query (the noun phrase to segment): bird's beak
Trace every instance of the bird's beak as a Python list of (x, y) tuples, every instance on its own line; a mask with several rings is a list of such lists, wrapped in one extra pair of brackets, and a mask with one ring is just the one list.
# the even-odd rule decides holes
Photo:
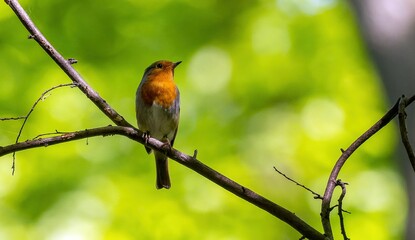
[(174, 69), (183, 61), (177, 61), (179, 62), (173, 63), (173, 69)]

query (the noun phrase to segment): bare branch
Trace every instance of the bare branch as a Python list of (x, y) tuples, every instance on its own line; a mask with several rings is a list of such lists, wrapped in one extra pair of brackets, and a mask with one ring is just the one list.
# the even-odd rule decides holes
[[(397, 116), (399, 109), (399, 100), (384, 116), (364, 133), (351, 144), (346, 150), (342, 150), (342, 154), (334, 166), (328, 180), (322, 202), (321, 213), (321, 219), (325, 234), (329, 239), (333, 239), (333, 235), (330, 220), (330, 205), (334, 190), (336, 186), (337, 178), (340, 171), (349, 157), (353, 154), (355, 150), (359, 148), (363, 143), (375, 134), (385, 126), (393, 119)], [(415, 95), (405, 101), (405, 107), (406, 107), (415, 101)]]
[(408, 137), (408, 133), (406, 124), (406, 120), (405, 122), (407, 116), (405, 110), (406, 101), (407, 101), (405, 96), (402, 96), (399, 101), (399, 117), (398, 115), (401, 138), (401, 139), (405, 148), (409, 159), (413, 169), (415, 172), (415, 156), (413, 151)]
[(301, 184), (289, 177), (287, 175), (280, 171), (274, 166), (275, 167), (273, 167), (275, 171), (284, 177), (288, 180), (296, 184), (296, 185), (301, 187), (308, 191), (314, 195), (314, 199), (323, 199), (323, 197), (321, 195), (314, 191), (302, 184)]
[[(89, 137), (100, 136), (114, 135), (115, 134), (126, 135), (130, 132), (126, 131), (131, 129), (130, 128), (124, 127), (117, 127), (109, 126), (106, 127), (91, 129), (80, 131), (64, 133), (57, 136), (45, 138), (40, 138), (36, 137), (35, 139), (31, 140), (27, 140), (23, 142), (20, 142), (6, 146), (0, 147), (0, 157), (8, 154), (29, 149), (41, 147), (45, 147), (61, 143), (77, 140)], [(133, 134), (136, 132), (132, 129)]]
[(58, 136), (29, 140), (2, 147), (0, 147), (0, 156), (33, 148), (44, 147), (71, 141), (98, 136), (121, 135), (143, 144), (147, 141), (146, 145), (154, 150), (167, 150), (166, 155), (177, 162), (197, 172), (208, 179), (243, 199), (264, 210), (292, 226), (296, 230), (309, 239), (324, 240), (324, 236), (293, 213), (230, 179), (199, 161), (193, 156), (187, 155), (175, 149), (166, 149), (163, 142), (158, 141), (157, 139), (144, 137), (142, 132), (134, 128), (119, 126), (108, 126), (104, 127), (65, 133)]

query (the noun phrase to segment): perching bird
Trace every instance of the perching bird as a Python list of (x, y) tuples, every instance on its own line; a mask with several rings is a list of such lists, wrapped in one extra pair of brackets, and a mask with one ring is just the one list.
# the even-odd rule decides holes
[[(180, 93), (174, 81), (174, 70), (182, 61), (173, 63), (165, 60), (161, 60), (150, 65), (145, 71), (136, 93), (136, 116), (139, 129), (150, 136), (168, 144), (172, 147), (177, 133), (180, 113)], [(156, 185), (157, 189), (165, 188), (169, 189), (171, 186), (168, 169), (168, 163), (167, 156), (158, 151), (155, 151), (156, 167), (156, 172), (157, 176)], [(151, 149), (146, 147), (147, 152), (150, 153)]]

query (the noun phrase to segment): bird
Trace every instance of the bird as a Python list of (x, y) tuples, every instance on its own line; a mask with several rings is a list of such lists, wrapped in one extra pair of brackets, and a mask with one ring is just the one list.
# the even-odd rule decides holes
[[(144, 134), (147, 140), (150, 136), (159, 140), (171, 147), (173, 146), (176, 136), (178, 128), (180, 113), (180, 93), (178, 88), (174, 81), (174, 70), (182, 61), (174, 62), (166, 60), (161, 60), (153, 63), (145, 69), (144, 74), (136, 92), (136, 116), (138, 127)], [(158, 151), (154, 151), (156, 166), (156, 188), (160, 189), (164, 188), (169, 189), (171, 185), (168, 168), (168, 157), (162, 152)], [(151, 154), (151, 148), (145, 147), (148, 154)]]

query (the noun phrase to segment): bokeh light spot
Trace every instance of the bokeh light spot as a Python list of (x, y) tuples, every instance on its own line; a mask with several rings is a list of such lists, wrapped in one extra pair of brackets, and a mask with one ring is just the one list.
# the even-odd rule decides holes
[(184, 183), (185, 183), (185, 188), (187, 191), (186, 198), (187, 206), (193, 210), (199, 212), (208, 212), (213, 211), (219, 208), (222, 204), (222, 191), (213, 185), (205, 185), (205, 180), (195, 176), (189, 176)]
[(214, 93), (224, 88), (230, 79), (232, 72), (232, 63), (229, 54), (223, 50), (216, 47), (204, 47), (195, 54), (191, 60), (190, 65), (188, 72), (188, 78), (191, 83), (195, 86), (198, 91), (205, 93)]
[(337, 1), (338, 0), (283, 0), (277, 0), (276, 3), (278, 8), (290, 13), (297, 13), (295, 12), (303, 13), (311, 15), (317, 14), (322, 11), (334, 5)]
[(313, 99), (308, 102), (305, 106), (302, 112), (302, 124), (305, 131), (308, 136), (313, 139), (327, 139), (332, 137), (339, 133), (343, 129), (344, 119), (344, 114), (341, 108), (337, 104), (330, 100), (326, 99)]
[(285, 53), (289, 51), (291, 44), (289, 35), (288, 31), (284, 27), (278, 26), (278, 23), (273, 23), (272, 19), (264, 18), (257, 21), (254, 25), (252, 35), (252, 46), (254, 51), (258, 54), (267, 54), (265, 55), (280, 53)]

